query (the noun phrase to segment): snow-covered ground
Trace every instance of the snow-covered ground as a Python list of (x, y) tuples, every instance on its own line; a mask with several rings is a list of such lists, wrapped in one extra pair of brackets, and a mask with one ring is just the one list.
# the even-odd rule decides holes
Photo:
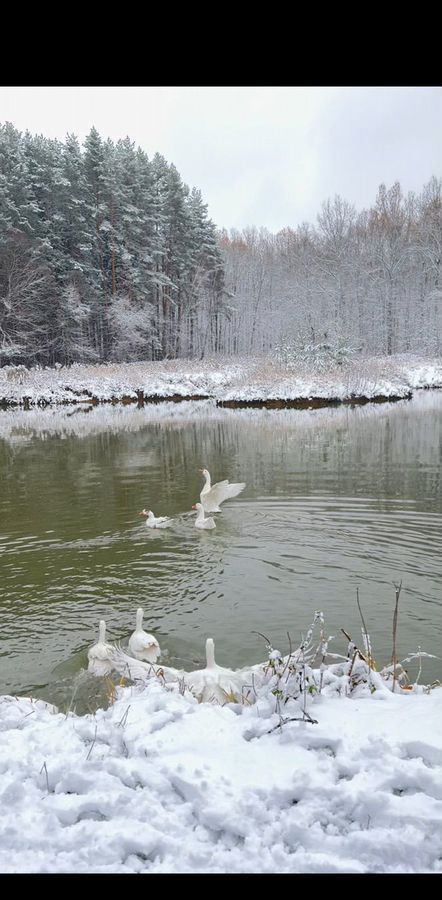
[(250, 363), (231, 360), (219, 362), (208, 360), (203, 362), (183, 360), (176, 361), (86, 365), (75, 364), (68, 368), (36, 368), (27, 370), (19, 367), (3, 367), (0, 371), (0, 398), (10, 402), (21, 402), (27, 397), (30, 405), (43, 401), (47, 403), (76, 403), (86, 401), (92, 397), (101, 402), (126, 399), (137, 401), (137, 391), (143, 391), (146, 396), (167, 398), (177, 396), (184, 398), (216, 394), (216, 390), (243, 376)]
[(100, 365), (74, 365), (69, 368), (33, 369), (6, 366), (0, 369), (0, 402), (33, 405), (39, 403), (51, 404), (84, 402), (93, 398), (100, 402), (125, 399), (137, 401), (137, 392), (143, 391), (145, 397), (180, 397), (209, 396), (222, 401), (305, 400), (312, 398), (328, 400), (347, 400), (353, 397), (404, 397), (418, 387), (442, 387), (442, 360), (421, 359), (410, 356), (398, 356), (387, 358), (365, 358), (353, 359), (344, 367), (337, 366), (325, 372), (314, 371), (301, 363), (294, 371), (268, 357), (240, 359), (232, 358), (197, 361), (182, 360)]
[[(392, 692), (380, 686), (378, 674), (375, 692), (357, 688), (350, 697), (329, 688), (309, 699), (308, 711), (317, 723), (297, 720), (278, 726), (274, 696), (268, 691), (253, 705), (198, 703), (195, 698), (168, 690), (154, 677), (146, 687), (117, 688), (118, 699), (107, 709), (82, 717), (57, 713), (40, 701), (5, 696), (0, 698), (0, 872), (178, 873), (438, 873), (442, 872), (442, 689)], [(291, 700), (283, 712), (302, 719), (300, 704)]]

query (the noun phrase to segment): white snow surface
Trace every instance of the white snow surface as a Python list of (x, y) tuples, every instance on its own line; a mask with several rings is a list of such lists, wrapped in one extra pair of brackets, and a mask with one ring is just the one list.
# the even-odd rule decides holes
[(117, 688), (118, 700), (107, 709), (83, 717), (58, 713), (43, 701), (5, 696), (0, 698), (0, 872), (73, 873), (438, 873), (442, 872), (442, 689), (393, 692), (387, 689), (349, 696), (319, 694), (312, 698), (309, 711), (319, 724), (294, 720), (280, 727), (265, 697), (252, 706), (200, 704), (194, 698), (169, 691), (154, 678), (145, 687)]
[(143, 391), (146, 397), (188, 397), (206, 395), (221, 401), (254, 401), (278, 399), (286, 400), (315, 398), (345, 400), (355, 397), (403, 397), (416, 388), (442, 386), (442, 360), (438, 359), (420, 359), (414, 356), (393, 356), (388, 358), (354, 358), (344, 367), (336, 366), (325, 372), (314, 372), (305, 364), (301, 364), (294, 370), (286, 368), (270, 357), (250, 358), (217, 358), (200, 361), (178, 360), (159, 362), (117, 363), (90, 365), (75, 364), (67, 368), (32, 368), (5, 366), (0, 369), (0, 401), (23, 404), (25, 399), (30, 406), (37, 404), (84, 403), (92, 398), (100, 402), (120, 401), (123, 397), (136, 402), (138, 391)]

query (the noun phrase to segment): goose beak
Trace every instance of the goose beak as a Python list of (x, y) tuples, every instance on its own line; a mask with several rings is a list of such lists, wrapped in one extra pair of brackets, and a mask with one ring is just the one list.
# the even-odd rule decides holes
[(192, 510), (195, 510), (196, 509), (196, 505), (192, 505)]

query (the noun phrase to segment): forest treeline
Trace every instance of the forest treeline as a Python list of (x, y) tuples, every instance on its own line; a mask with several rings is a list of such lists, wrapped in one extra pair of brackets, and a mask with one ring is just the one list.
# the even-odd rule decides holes
[(387, 355), (400, 352), (440, 353), (442, 348), (442, 199), (441, 180), (434, 176), (419, 194), (403, 195), (398, 182), (389, 189), (381, 185), (372, 208), (360, 212), (340, 197), (324, 202), (315, 226), (307, 223), (272, 234), (261, 227), (217, 232), (198, 189), (188, 189), (175, 167), (158, 154), (151, 159), (129, 139), (105, 142), (93, 127), (82, 146), (72, 134), (63, 142), (17, 131), (10, 122), (0, 127), (0, 363), (27, 365), (101, 361), (195, 357), (218, 353), (247, 355), (289, 345), (304, 346), (324, 343), (361, 348), (362, 352)]
[(358, 213), (354, 207), (338, 196), (323, 203), (315, 227), (305, 222), (296, 229), (287, 228), (274, 235), (263, 229), (249, 228), (239, 232), (221, 232), (220, 243), (224, 255), (226, 288), (232, 293), (236, 311), (231, 323), (223, 321), (220, 342), (225, 352), (245, 354), (278, 346), (318, 346), (322, 344), (360, 348), (364, 353), (378, 355), (413, 352), (430, 355), (442, 352), (442, 214), (441, 179), (433, 177), (419, 195), (411, 193), (404, 197), (398, 182), (389, 189), (381, 184), (373, 207)]
[(9, 122), (0, 128), (0, 363), (51, 364), (58, 362), (147, 359), (203, 354), (210, 341), (210, 325), (214, 327), (224, 301), (223, 264), (214, 224), (209, 218), (199, 190), (184, 185), (176, 168), (157, 153), (151, 160), (128, 139), (104, 142), (93, 127), (81, 148), (76, 137), (68, 135), (64, 143), (37, 135), (21, 134)]

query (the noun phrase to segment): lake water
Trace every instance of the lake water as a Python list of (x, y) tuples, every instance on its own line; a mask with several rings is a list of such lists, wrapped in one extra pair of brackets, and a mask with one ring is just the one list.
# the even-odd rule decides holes
[[(96, 639), (99, 618), (106, 619), (108, 640), (126, 640), (134, 627), (137, 606), (145, 608), (144, 628), (154, 632), (166, 654), (164, 662), (190, 669), (202, 663), (206, 636), (215, 638), (217, 662), (237, 668), (266, 658), (265, 643), (254, 631), (263, 632), (280, 651), (288, 652), (287, 630), (296, 645), (318, 609), (324, 610), (327, 632), (336, 636), (329, 649), (345, 654), (347, 645), (339, 630), (344, 627), (362, 647), (356, 592), (357, 587), (378, 666), (390, 661), (395, 582), (402, 581), (397, 644), (400, 659), (419, 648), (442, 657), (442, 392), (420, 392), (411, 400), (395, 404), (310, 411), (217, 409), (212, 401), (136, 407), (107, 406), (0, 412), (0, 693), (31, 694), (67, 707), (80, 672), (87, 664), (86, 650)], [(214, 480), (246, 481), (244, 492), (224, 505), (214, 531), (199, 532), (189, 511), (202, 488), (199, 466), (208, 467)], [(136, 513), (144, 507), (175, 518), (171, 529), (149, 530)], [(442, 680), (442, 660), (424, 659), (421, 681)], [(408, 666), (410, 675), (416, 675), (417, 665)]]

